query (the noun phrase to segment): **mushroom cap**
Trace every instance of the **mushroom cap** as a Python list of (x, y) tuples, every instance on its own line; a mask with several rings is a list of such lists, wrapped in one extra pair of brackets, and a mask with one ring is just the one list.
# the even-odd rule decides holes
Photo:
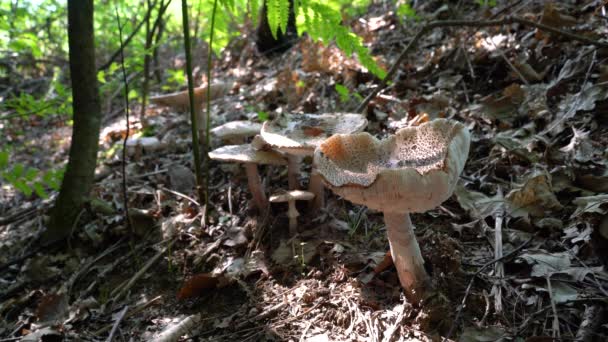
[(367, 133), (360, 133), (349, 135), (335, 135), (328, 139), (315, 150), (314, 159), (318, 170), (329, 187), (337, 194), (354, 203), (365, 205), (370, 208), (385, 212), (424, 212), (437, 206), (450, 197), (454, 190), (459, 176), (463, 169), (469, 152), (470, 136), (465, 126), (458, 122), (444, 119), (438, 119), (416, 127), (408, 127), (401, 129), (385, 140), (379, 140)]
[(212, 134), (222, 139), (226, 139), (233, 138), (242, 137), (244, 138), (256, 135), (260, 132), (262, 126), (260, 123), (256, 123), (248, 121), (232, 121), (216, 127), (210, 130)]
[(367, 125), (367, 119), (360, 114), (348, 113), (329, 113), (327, 114), (286, 114), (274, 120), (265, 122), (262, 127), (261, 136), (266, 142), (274, 148), (283, 152), (296, 155), (312, 155), (315, 148), (319, 146), (323, 141), (334, 134), (349, 134), (363, 131)]
[(255, 150), (249, 143), (244, 145), (227, 145), (214, 150), (208, 153), (209, 157), (214, 160), (229, 162), (264, 164), (277, 165), (286, 165), (287, 161), (285, 159), (280, 153), (273, 151), (267, 151)]
[(270, 197), (269, 201), (274, 203), (277, 202), (287, 202), (291, 200), (311, 200), (316, 196), (311, 192), (299, 190), (292, 190), (290, 191), (283, 192), (279, 194), (276, 194)]
[[(189, 108), (189, 95), (187, 90), (183, 91), (155, 96), (150, 98), (150, 102), (159, 105), (166, 106), (182, 110)], [(231, 83), (218, 82), (211, 84), (211, 99), (214, 99), (228, 92), (232, 87)], [(194, 93), (195, 103), (201, 103), (206, 102), (207, 96), (207, 85), (202, 85), (204, 86), (194, 88)]]

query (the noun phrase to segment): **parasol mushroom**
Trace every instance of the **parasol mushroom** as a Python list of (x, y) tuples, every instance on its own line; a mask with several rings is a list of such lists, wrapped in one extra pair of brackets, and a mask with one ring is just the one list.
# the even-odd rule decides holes
[[(289, 114), (283, 115), (274, 120), (265, 122), (260, 133), (264, 141), (274, 149), (286, 153), (288, 160), (288, 181), (290, 190), (298, 188), (299, 161), (304, 156), (312, 156), (316, 147), (333, 134), (349, 134), (363, 131), (367, 125), (367, 119), (360, 114), (346, 113), (330, 113), (326, 114)], [(313, 203), (313, 209), (317, 210), (323, 206), (324, 197), (322, 181), (313, 164), (309, 186), (309, 190), (315, 194), (315, 199)]]
[(245, 139), (259, 134), (262, 126), (261, 124), (248, 121), (232, 121), (216, 127), (210, 130), (211, 133), (216, 136), (222, 140), (227, 142), (231, 144), (240, 144), (245, 143)]
[(298, 200), (311, 200), (316, 196), (312, 193), (307, 191), (296, 190), (292, 190), (286, 192), (274, 195), (270, 197), (270, 202), (276, 203), (283, 202), (288, 202), (288, 210), (287, 215), (289, 219), (289, 225), (290, 235), (293, 236), (297, 233), (297, 217), (300, 215), (296, 208), (295, 202)]
[[(150, 102), (158, 105), (170, 107), (179, 110), (187, 110), (189, 107), (189, 95), (187, 90), (178, 92), (151, 97)], [(201, 137), (204, 135), (206, 124), (205, 116), (203, 110), (203, 104), (205, 104), (207, 100), (207, 85), (194, 88), (194, 103), (197, 122), (197, 128)], [(231, 83), (218, 82), (211, 85), (211, 99), (215, 99), (227, 93), (232, 87)]]
[(273, 151), (259, 151), (254, 149), (249, 145), (227, 145), (207, 153), (211, 159), (226, 162), (232, 162), (241, 163), (245, 166), (249, 189), (251, 192), (256, 207), (263, 213), (268, 207), (268, 202), (258, 171), (257, 165), (286, 165), (287, 163), (282, 155)]
[(354, 203), (364, 205), (372, 209), (382, 211), (387, 229), (391, 253), (401, 284), (410, 300), (418, 304), (424, 297), (425, 288), (430, 285), (430, 279), (424, 268), (424, 262), (410, 220), (409, 213), (424, 212), (434, 208), (450, 197), (454, 190), (467, 158), (470, 142), (469, 132), (462, 124), (452, 120), (438, 119), (418, 126), (403, 128), (385, 140), (379, 140), (367, 133), (361, 133), (349, 135), (335, 135), (324, 142), (315, 152), (314, 159), (318, 169), (324, 180), (333, 192)]

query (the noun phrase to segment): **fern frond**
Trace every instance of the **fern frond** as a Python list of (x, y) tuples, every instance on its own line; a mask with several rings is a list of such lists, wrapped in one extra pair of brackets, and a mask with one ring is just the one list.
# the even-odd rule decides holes
[(280, 0), (279, 3), (279, 19), (280, 17), (279, 25), (282, 32), (284, 35), (287, 31), (287, 27), (289, 18), (289, 6), (290, 8), (289, 0)]
[(257, 26), (258, 17), (259, 13), (259, 0), (250, 0), (248, 1), (249, 9), (249, 14), (251, 19), (254, 26)]

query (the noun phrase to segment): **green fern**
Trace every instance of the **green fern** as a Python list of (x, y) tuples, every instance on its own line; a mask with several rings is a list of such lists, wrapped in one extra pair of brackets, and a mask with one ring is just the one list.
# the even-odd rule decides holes
[(254, 26), (257, 26), (258, 15), (259, 9), (259, 0), (250, 0), (248, 1), (249, 7), (249, 15), (251, 19)]
[[(294, 0), (294, 10), (296, 14), (303, 13), (304, 20), (303, 27), (298, 27), (298, 32), (307, 31), (313, 40), (321, 41), (328, 43), (335, 41), (336, 45), (347, 55), (356, 54), (361, 64), (376, 76), (383, 79), (387, 73), (375, 62), (369, 51), (362, 43), (362, 39), (355, 34), (347, 27), (342, 24), (342, 17), (339, 11), (324, 4), (317, 0)], [(285, 33), (289, 16), (289, 0), (266, 0), (267, 10), (267, 17), (272, 34), (276, 39), (279, 29)]]

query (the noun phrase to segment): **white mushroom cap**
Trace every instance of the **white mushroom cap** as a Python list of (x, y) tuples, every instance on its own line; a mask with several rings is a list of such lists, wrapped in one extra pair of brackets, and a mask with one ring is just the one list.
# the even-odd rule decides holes
[(379, 140), (367, 133), (361, 133), (349, 135), (335, 135), (328, 139), (316, 149), (314, 157), (317, 168), (324, 180), (335, 193), (354, 203), (365, 205), (369, 208), (386, 212), (424, 212), (437, 206), (450, 197), (453, 192), (468, 155), (470, 142), (469, 132), (462, 124), (452, 120), (438, 119), (419, 126), (403, 128), (385, 140)]
[[(149, 102), (159, 105), (166, 106), (182, 110), (189, 108), (189, 99), (188, 90), (151, 97)], [(218, 82), (211, 85), (211, 98), (214, 99), (228, 92), (232, 87), (231, 83)], [(195, 103), (202, 103), (207, 101), (207, 85), (194, 88), (194, 93)]]
[(219, 126), (214, 128), (210, 130), (211, 133), (221, 139), (241, 138), (245, 138), (259, 134), (263, 124), (246, 121), (232, 121)]
[(329, 114), (287, 114), (271, 121), (266, 121), (262, 127), (261, 136), (266, 142), (274, 148), (283, 152), (296, 155), (311, 155), (318, 146), (326, 139), (334, 134), (349, 134), (363, 131), (367, 125), (367, 119), (360, 114), (346, 113), (333, 113)]
[(299, 190), (292, 190), (288, 191), (278, 194), (276, 194), (270, 197), (269, 201), (275, 203), (282, 202), (286, 202), (296, 200), (311, 200), (316, 196), (311, 192)]
[(262, 151), (253, 149), (251, 145), (248, 144), (244, 145), (227, 145), (214, 150), (208, 153), (209, 157), (214, 160), (230, 162), (251, 163), (259, 164), (280, 165), (286, 165), (287, 163), (284, 157), (280, 153), (273, 151)]

